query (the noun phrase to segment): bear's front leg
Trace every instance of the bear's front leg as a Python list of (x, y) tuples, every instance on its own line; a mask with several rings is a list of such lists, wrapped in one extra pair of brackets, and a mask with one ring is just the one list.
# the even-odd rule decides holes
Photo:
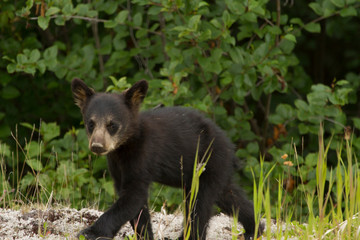
[(93, 225), (79, 232), (78, 237), (82, 235), (89, 240), (99, 240), (112, 239), (120, 229), (126, 222), (131, 220), (135, 218), (142, 208), (146, 205), (147, 201), (147, 192), (148, 186), (142, 186), (130, 184), (128, 186), (123, 188), (120, 193), (120, 198), (102, 215), (99, 218)]
[(77, 238), (81, 237), (79, 236), (83, 236), (88, 240), (99, 240), (112, 239), (120, 228), (122, 224), (119, 226), (117, 226), (116, 221), (112, 215), (113, 214), (122, 214), (120, 213), (116, 213), (117, 211), (114, 207), (115, 203), (109, 210), (99, 217), (99, 219), (92, 225), (82, 230), (77, 234)]
[(79, 238), (81, 237), (79, 236), (83, 236), (88, 240), (108, 240), (113, 238), (113, 236), (112, 235), (100, 232), (98, 232), (98, 231), (94, 226), (90, 226), (90, 227), (84, 229), (79, 232), (76, 237)]

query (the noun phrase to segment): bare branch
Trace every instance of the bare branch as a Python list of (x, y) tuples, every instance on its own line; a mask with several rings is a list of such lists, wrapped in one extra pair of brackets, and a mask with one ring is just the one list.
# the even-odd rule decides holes
[(166, 52), (165, 48), (166, 46), (166, 38), (164, 33), (165, 27), (165, 21), (164, 17), (162, 13), (160, 13), (159, 16), (159, 21), (161, 30), (161, 34), (160, 36), (162, 43), (162, 48), (165, 60), (165, 61), (169, 61), (170, 59)]
[[(277, 6), (277, 19), (276, 26), (280, 28), (280, 24), (281, 10), (281, 5), (280, 0), (277, 0), (276, 4)], [(278, 46), (279, 42), (279, 35), (276, 35), (276, 41), (275, 39), (276, 44), (274, 45)]]
[[(70, 19), (78, 19), (87, 21), (92, 22), (101, 23), (105, 23), (111, 21), (111, 20), (102, 19), (96, 18), (87, 17), (74, 15), (72, 16), (57, 15), (54, 15), (50, 16), (50, 19), (54, 19), (58, 17), (64, 17)], [(145, 29), (147, 32), (155, 35), (161, 35), (161, 32), (152, 31), (147, 29)], [(140, 30), (144, 30), (144, 28), (133, 26), (132, 27), (133, 29)], [(38, 17), (30, 17), (29, 20), (38, 20)], [(116, 23), (119, 24), (117, 25), (128, 26), (128, 24), (124, 23)]]
[[(142, 57), (141, 55), (137, 55), (136, 58), (137, 62), (138, 60), (139, 65), (145, 69), (145, 73), (149, 75), (152, 79), (154, 78), (152, 73), (148, 66), (147, 60)], [(134, 35), (134, 28), (131, 26), (129, 26), (129, 31), (131, 39), (136, 48), (140, 48), (140, 47)], [(131, 1), (129, 0), (127, 0), (127, 9), (129, 12), (128, 17), (128, 21), (131, 22), (132, 22), (131, 11)]]

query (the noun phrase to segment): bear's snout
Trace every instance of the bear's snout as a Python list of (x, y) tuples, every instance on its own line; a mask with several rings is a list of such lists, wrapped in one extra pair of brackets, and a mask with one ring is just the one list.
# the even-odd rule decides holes
[(106, 150), (103, 145), (103, 144), (95, 142), (94, 141), (91, 145), (90, 149), (93, 153), (101, 155), (99, 154), (102, 154), (106, 152)]

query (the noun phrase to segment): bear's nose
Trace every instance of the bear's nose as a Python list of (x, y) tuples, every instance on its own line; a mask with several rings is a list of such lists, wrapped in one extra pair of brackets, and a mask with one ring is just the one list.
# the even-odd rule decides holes
[(105, 149), (103, 145), (104, 144), (94, 142), (94, 143), (91, 144), (91, 151), (96, 154), (101, 154), (107, 151)]

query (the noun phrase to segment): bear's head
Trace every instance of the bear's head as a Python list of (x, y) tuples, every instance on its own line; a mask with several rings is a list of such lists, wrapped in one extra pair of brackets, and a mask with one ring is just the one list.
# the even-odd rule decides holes
[(72, 91), (75, 102), (75, 104), (80, 107), (89, 140), (89, 147), (92, 152), (99, 155), (105, 155), (127, 142), (127, 140), (135, 134), (138, 128), (138, 123), (137, 119), (139, 108), (146, 94), (148, 87), (148, 83), (144, 80), (138, 81), (130, 88), (120, 94), (112, 93), (99, 93), (90, 88), (81, 80), (76, 78), (72, 82)]

